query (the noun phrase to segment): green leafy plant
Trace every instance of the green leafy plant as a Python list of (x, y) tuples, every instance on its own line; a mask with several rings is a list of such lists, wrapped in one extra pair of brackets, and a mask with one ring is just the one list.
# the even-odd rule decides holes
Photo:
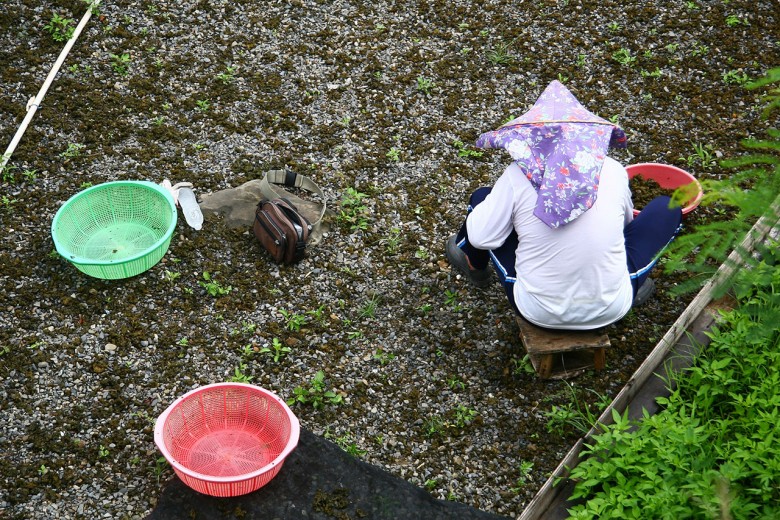
[(460, 140), (453, 141), (453, 145), (458, 151), (458, 156), (466, 158), (477, 157), (482, 157), (485, 152), (476, 150), (470, 149)]
[(11, 182), (11, 183), (15, 181), (15, 175), (14, 173), (18, 168), (14, 166), (10, 166), (6, 164), (0, 170), (0, 177), (3, 182)]
[(164, 278), (169, 284), (174, 285), (179, 278), (180, 278), (181, 274), (180, 272), (165, 270), (163, 274)]
[(104, 458), (108, 456), (109, 452), (108, 448), (101, 444), (99, 447), (98, 454), (100, 458)]
[(223, 296), (229, 294), (232, 290), (232, 286), (224, 286), (215, 280), (210, 272), (204, 271), (202, 275), (203, 280), (198, 282), (201, 287), (205, 289), (207, 293), (213, 297)]
[(315, 309), (307, 311), (306, 314), (310, 316), (312, 321), (318, 324), (323, 324), (325, 321), (325, 305), (321, 305)]
[(693, 143), (694, 153), (686, 157), (680, 157), (679, 159), (685, 163), (690, 168), (697, 166), (701, 167), (705, 171), (711, 170), (717, 163), (712, 145), (709, 144)]
[(155, 459), (155, 463), (151, 470), (156, 479), (158, 485), (159, 485), (161, 478), (169, 467), (168, 463), (164, 456), (161, 456)]
[(0, 199), (0, 206), (2, 206), (4, 210), (9, 211), (10, 211), (14, 204), (15, 204), (19, 201), (17, 199), (13, 199), (7, 195), (3, 195)]
[(457, 390), (461, 390), (465, 389), (465, 385), (463, 381), (462, 381), (457, 377), (454, 376), (447, 379), (447, 384), (450, 389), (455, 391)]
[(458, 405), (454, 413), (454, 425), (459, 428), (462, 428), (471, 424), (476, 418), (478, 414), (476, 410), (469, 408), (464, 405)]
[(695, 57), (699, 56), (703, 56), (709, 53), (709, 46), (702, 44), (697, 44), (691, 52), (691, 56)]
[[(574, 388), (570, 383), (566, 382), (566, 386), (570, 395), (571, 401), (560, 406), (553, 405), (550, 410), (544, 413), (547, 420), (546, 428), (549, 432), (564, 435), (570, 430), (582, 434), (586, 434), (597, 421), (598, 415), (593, 413), (587, 404), (580, 401)], [(606, 398), (592, 391), (597, 397), (599, 411), (607, 406)]]
[(316, 409), (321, 408), (328, 404), (333, 405), (339, 405), (343, 400), (342, 396), (331, 390), (326, 390), (325, 379), (325, 375), (323, 371), (317, 371), (308, 388), (300, 386), (296, 387), (293, 392), (293, 397), (287, 400), (287, 404), (291, 406), (297, 403), (310, 404)]
[(357, 444), (353, 437), (351, 433), (345, 433), (344, 435), (340, 436), (335, 439), (337, 445), (343, 450), (354, 457), (360, 457), (366, 454), (366, 450), (360, 449)]
[(432, 90), (435, 87), (435, 83), (430, 79), (423, 76), (418, 76), (416, 79), (416, 86), (417, 90), (426, 94), (430, 94)]
[(284, 357), (291, 352), (291, 348), (286, 346), (277, 338), (273, 338), (272, 342), (271, 347), (265, 347), (261, 348), (259, 352), (265, 354), (269, 354), (273, 361), (278, 363)]
[(536, 373), (529, 355), (525, 354), (523, 358), (512, 358), (513, 374), (518, 375), (527, 374), (531, 375), (535, 375)]
[(443, 433), (446, 428), (446, 422), (438, 416), (434, 416), (426, 418), (422, 425), (422, 429), (425, 435), (430, 436), (438, 435)]
[(205, 99), (201, 99), (203, 100), (197, 100), (196, 103), (196, 110), (200, 111), (201, 112), (207, 112), (210, 108), (211, 105), (209, 100)]
[(531, 472), (534, 466), (534, 463), (529, 461), (520, 461), (519, 474), (518, 478), (514, 487), (510, 488), (512, 492), (518, 493), (522, 491), (527, 483)]
[(622, 65), (628, 67), (632, 66), (637, 60), (636, 56), (632, 55), (629, 49), (621, 48), (612, 54), (612, 59)]
[(509, 51), (516, 40), (512, 40), (511, 42), (507, 43), (502, 42), (489, 50), (486, 55), (489, 62), (494, 65), (506, 65), (510, 63), (515, 59), (510, 55)]
[(374, 353), (372, 358), (377, 361), (383, 366), (391, 361), (396, 358), (396, 355), (385, 351), (381, 348), (377, 348)]
[(368, 196), (364, 193), (360, 193), (357, 189), (349, 187), (342, 197), (340, 204), (341, 208), (337, 220), (348, 225), (351, 231), (366, 229), (368, 225), (367, 208), (363, 201)]
[(247, 364), (243, 362), (239, 362), (239, 366), (235, 367), (234, 375), (227, 380), (231, 382), (248, 383), (252, 381), (253, 377), (247, 375), (245, 372), (247, 369)]
[(748, 290), (738, 293), (740, 304), (735, 310), (724, 313), (717, 328), (710, 333), (711, 341), (694, 366), (673, 377), (675, 388), (668, 397), (657, 399), (664, 409), (656, 415), (647, 414), (636, 424), (613, 409), (613, 423), (593, 438), (583, 451), (585, 458), (572, 470), (571, 477), (576, 483), (572, 499), (585, 501), (568, 511), (574, 519), (605, 518), (612, 511), (622, 510), (620, 518), (664, 518), (671, 514), (676, 518), (777, 518), (780, 514), (780, 503), (777, 499), (777, 476), (780, 472), (780, 442), (776, 435), (780, 397), (776, 391), (780, 382), (780, 332), (776, 326), (780, 317), (780, 264), (772, 257), (769, 263), (763, 262), (751, 269), (740, 271), (735, 284)]
[(395, 147), (391, 147), (391, 149), (386, 153), (386, 157), (389, 159), (394, 162), (399, 162), (400, 160), (400, 151)]
[(60, 154), (60, 158), (61, 157), (68, 159), (76, 158), (81, 156), (81, 154), (85, 147), (85, 145), (78, 143), (69, 143), (65, 151)]
[(398, 253), (400, 248), (401, 236), (401, 229), (397, 227), (392, 227), (389, 231), (389, 236), (383, 239), (383, 242), (385, 246), (385, 254), (390, 255), (394, 255)]
[(359, 315), (361, 318), (368, 319), (375, 317), (377, 308), (379, 304), (380, 299), (377, 294), (373, 294), (359, 310)]
[(728, 84), (732, 84), (743, 85), (749, 82), (751, 80), (744, 71), (740, 70), (730, 70), (723, 74), (722, 78), (724, 83)]
[(66, 41), (71, 39), (75, 32), (75, 21), (70, 18), (64, 18), (55, 13), (54, 13), (49, 23), (43, 29), (50, 33), (53, 39), (58, 42)]
[(725, 22), (728, 27), (735, 27), (741, 25), (749, 25), (749, 23), (738, 15), (731, 14), (726, 17)]
[(114, 72), (122, 76), (126, 76), (129, 72), (129, 67), (131, 63), (131, 56), (127, 53), (120, 54), (110, 54), (111, 62), (111, 66)]
[(235, 67), (227, 66), (225, 72), (222, 72), (216, 75), (216, 79), (222, 83), (226, 85), (233, 83), (235, 80), (235, 75), (236, 69)]
[(279, 309), (279, 312), (283, 317), (285, 321), (285, 326), (288, 330), (293, 331), (298, 331), (306, 324), (307, 320), (306, 316), (304, 315), (292, 312), (285, 309)]
[(100, 14), (98, 1), (96, 0), (82, 0), (85, 5), (89, 8), (92, 16), (97, 16)]

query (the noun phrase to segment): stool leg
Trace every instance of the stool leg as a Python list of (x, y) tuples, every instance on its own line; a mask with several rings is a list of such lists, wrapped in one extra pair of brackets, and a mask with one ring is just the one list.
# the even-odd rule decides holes
[(596, 371), (600, 371), (604, 369), (605, 365), (605, 348), (594, 348), (594, 368)]
[(551, 354), (548, 354), (540, 356), (539, 365), (537, 370), (538, 374), (541, 378), (549, 378), (552, 372), (553, 365), (554, 361), (554, 355)]

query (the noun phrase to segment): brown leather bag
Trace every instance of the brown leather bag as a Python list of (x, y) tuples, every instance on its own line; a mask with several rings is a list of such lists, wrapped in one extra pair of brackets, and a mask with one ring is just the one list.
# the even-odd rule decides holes
[(306, 244), (313, 226), (304, 216), (300, 214), (295, 206), (286, 198), (276, 198), (274, 199), (263, 199), (257, 206), (253, 230), (255, 236), (277, 263), (292, 264), (304, 258), (306, 251)]

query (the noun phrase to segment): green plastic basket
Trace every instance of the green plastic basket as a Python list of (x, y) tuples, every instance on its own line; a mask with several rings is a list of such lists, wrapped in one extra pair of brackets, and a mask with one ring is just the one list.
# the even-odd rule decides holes
[(130, 277), (144, 272), (159, 262), (168, 249), (177, 221), (177, 211), (173, 197), (166, 189), (154, 183), (145, 181), (114, 181), (90, 187), (69, 199), (57, 212), (52, 223), (52, 235), (57, 252), (85, 274), (102, 279), (118, 279)]

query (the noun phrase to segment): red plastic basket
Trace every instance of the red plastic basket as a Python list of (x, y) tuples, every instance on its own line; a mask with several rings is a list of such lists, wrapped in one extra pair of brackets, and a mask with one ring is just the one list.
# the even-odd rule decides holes
[[(684, 170), (674, 166), (657, 163), (640, 163), (627, 166), (626, 170), (630, 179), (637, 175), (641, 175), (643, 178), (653, 180), (658, 183), (661, 188), (666, 189), (675, 189), (689, 184), (694, 183), (697, 190), (691, 194), (687, 201), (683, 201), (682, 215), (686, 215), (695, 209), (699, 204), (703, 195), (702, 187), (698, 180), (692, 175)], [(639, 214), (640, 209), (633, 209), (634, 216)]]
[(154, 435), (155, 443), (180, 479), (192, 489), (211, 496), (230, 497), (250, 493), (265, 485), (276, 476), (286, 457), (297, 447), (300, 431), (299, 422), (284, 401), (271, 392), (257, 386), (240, 383), (216, 383), (192, 390), (172, 403), (156, 420)]

